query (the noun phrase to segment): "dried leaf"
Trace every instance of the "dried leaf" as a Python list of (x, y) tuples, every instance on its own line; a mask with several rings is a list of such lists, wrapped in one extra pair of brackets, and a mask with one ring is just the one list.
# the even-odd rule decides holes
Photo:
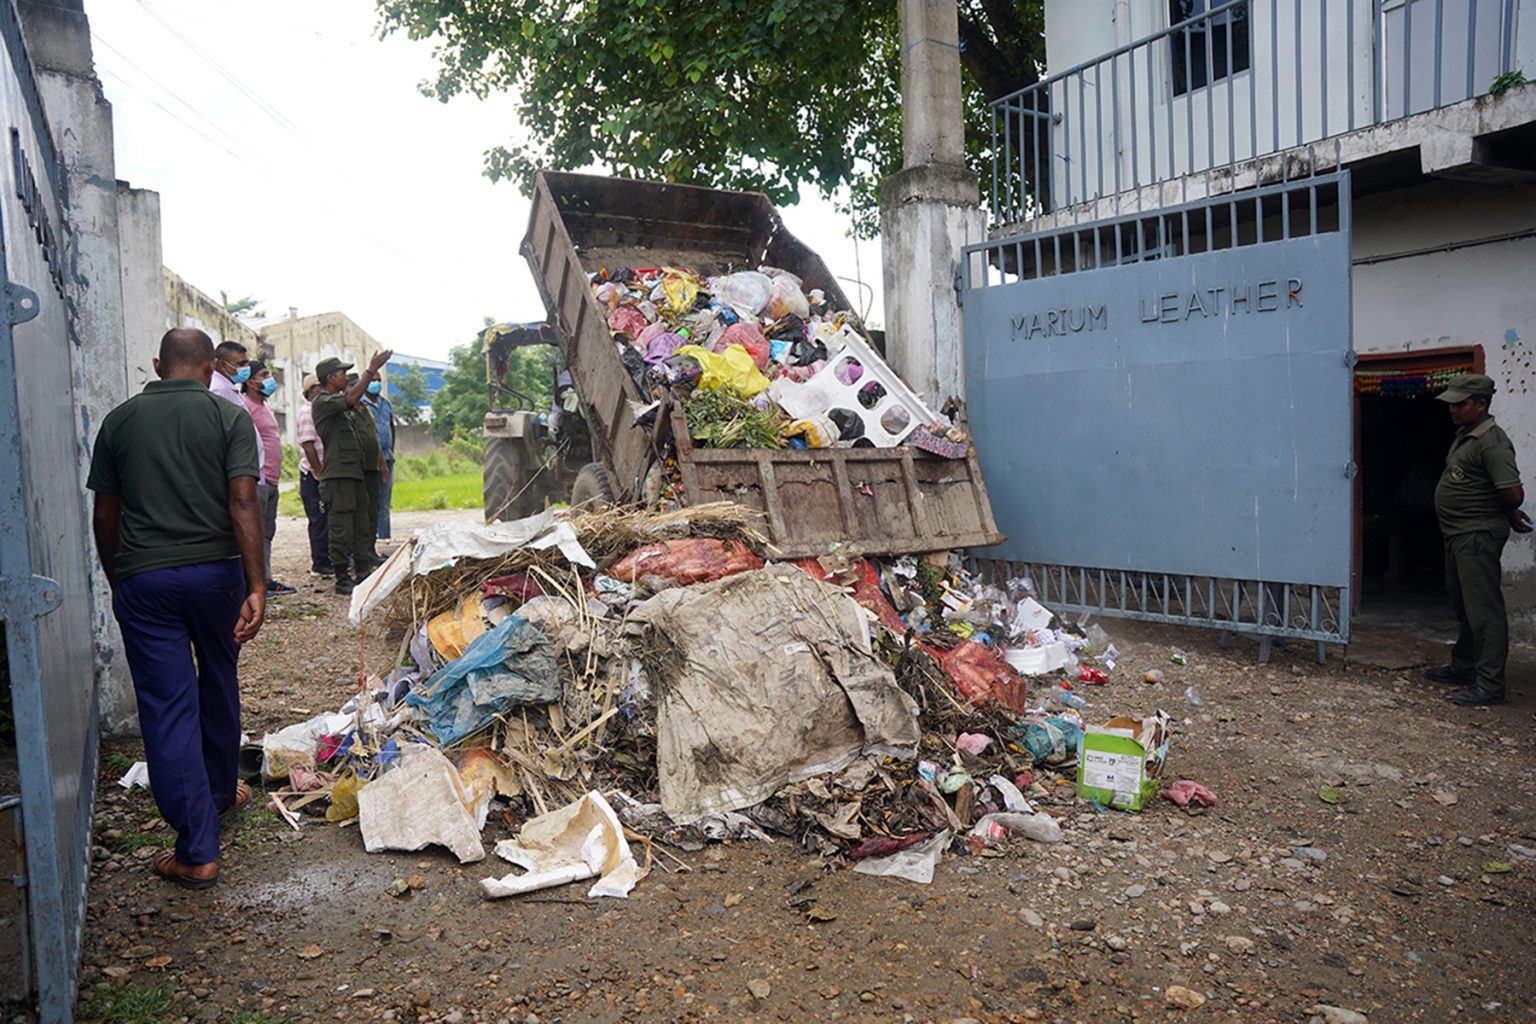
[(144, 964), (147, 968), (158, 969), (168, 966), (172, 961), (172, 957), (168, 955), (163, 955), (147, 959)]
[(731, 908), (739, 905), (742, 901), (742, 894), (738, 893), (732, 893), (725, 896), (723, 903), (724, 907)]
[(297, 952), (297, 957), (308, 960), (316, 958), (323, 955), (324, 951), (317, 945), (310, 945)]
[(1482, 869), (1484, 873), (1495, 874), (1509, 873), (1513, 870), (1512, 865), (1503, 862), (1493, 861), (1485, 861), (1482, 865)]
[(813, 922), (830, 922), (837, 918), (836, 914), (819, 906), (812, 906), (806, 911), (806, 915), (809, 920)]

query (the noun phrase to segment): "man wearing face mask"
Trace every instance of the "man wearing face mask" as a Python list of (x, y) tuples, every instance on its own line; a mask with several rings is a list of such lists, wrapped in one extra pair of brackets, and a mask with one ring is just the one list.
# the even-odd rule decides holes
[[(391, 402), (384, 392), (382, 381), (375, 379), (368, 384), (364, 400), (372, 413), (381, 451), (381, 475), (376, 526), (375, 539), (391, 539), (390, 516), (393, 474), (395, 460), (394, 445), (396, 425)], [(380, 557), (375, 545), (374, 556)]]
[[(209, 390), (242, 410), (247, 410), (240, 390), (252, 375), (247, 349), (238, 342), (225, 341), (216, 345), (214, 371), (209, 384)], [(265, 469), (265, 455), (259, 442), (257, 446), (259, 467), (264, 475)]]
[(258, 360), (247, 363), (251, 376), (242, 386), (244, 406), (254, 422), (262, 454), (261, 476), (257, 485), (257, 496), (262, 515), (264, 534), (264, 559), (266, 592), (270, 595), (294, 593), (294, 588), (275, 580), (272, 575), (271, 552), (276, 526), (279, 490), (279, 477), (282, 457), (279, 428), (274, 414), (267, 405), (267, 401), (276, 392), (277, 381), (263, 362)]

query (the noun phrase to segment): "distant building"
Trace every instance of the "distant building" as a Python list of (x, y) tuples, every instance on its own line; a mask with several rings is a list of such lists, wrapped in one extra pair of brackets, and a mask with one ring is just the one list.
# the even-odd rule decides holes
[[(386, 368), (386, 372), (403, 370), (407, 367), (419, 368), (427, 383), (425, 399), (419, 406), (422, 411), (421, 422), (431, 422), (431, 397), (444, 386), (444, 374), (449, 368), (451, 364), (445, 361), (408, 355), (396, 354)], [(385, 385), (388, 396), (398, 406), (402, 403), (397, 379), (388, 378)]]
[(209, 335), (216, 345), (225, 341), (235, 341), (247, 347), (251, 358), (259, 358), (259, 338), (257, 332), (228, 312), (220, 302), (189, 283), (168, 268), (162, 268), (165, 303), (165, 329), (188, 327), (200, 329)]
[[(296, 421), (288, 414), (303, 399), (300, 391), (304, 376), (312, 372), (322, 359), (336, 357), (361, 367), (383, 346), (340, 311), (302, 317), (293, 316), (268, 323), (262, 327), (260, 336), (265, 350), (270, 354), (269, 364), (279, 380), (279, 388), (271, 404), (279, 419), (285, 443), (296, 444)], [(388, 367), (383, 373), (387, 387)]]

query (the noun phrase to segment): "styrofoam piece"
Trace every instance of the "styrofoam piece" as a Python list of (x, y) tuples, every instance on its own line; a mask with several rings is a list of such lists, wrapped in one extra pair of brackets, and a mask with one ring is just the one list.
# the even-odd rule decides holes
[[(780, 376), (768, 388), (770, 397), (796, 421), (826, 415), (837, 409), (845, 410), (862, 421), (866, 438), (877, 447), (893, 447), (901, 444), (913, 430), (942, 421), (883, 361), (879, 356), (851, 327), (844, 325), (835, 336), (843, 349), (830, 357), (825, 366), (806, 382), (796, 383)], [(881, 384), (886, 394), (868, 409), (859, 400), (859, 392), (872, 380)], [(862, 368), (862, 373), (850, 383), (843, 383), (839, 376), (840, 369), (845, 377), (853, 363)]]
[(1065, 645), (1059, 642), (1052, 642), (1043, 645), (1014, 648), (1009, 649), (1004, 655), (1004, 660), (1016, 671), (1024, 675), (1040, 675), (1065, 667), (1071, 662), (1071, 656)]

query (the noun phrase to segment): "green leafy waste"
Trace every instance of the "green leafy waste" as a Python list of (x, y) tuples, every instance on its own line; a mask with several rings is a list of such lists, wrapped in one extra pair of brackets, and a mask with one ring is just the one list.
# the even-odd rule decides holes
[(726, 390), (709, 390), (697, 389), (683, 404), (689, 433), (695, 445), (708, 448), (781, 448), (782, 444), (771, 413), (756, 408), (736, 393)]

